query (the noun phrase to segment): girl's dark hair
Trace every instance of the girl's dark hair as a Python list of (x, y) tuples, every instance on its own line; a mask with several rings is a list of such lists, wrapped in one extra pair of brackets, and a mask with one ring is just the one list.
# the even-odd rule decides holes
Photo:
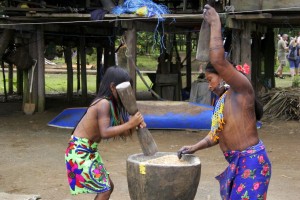
[[(257, 98), (255, 94), (255, 109), (256, 119), (259, 120), (262, 118), (263, 114), (263, 107), (262, 105)], [(213, 73), (219, 75), (218, 73), (210, 62), (208, 62), (208, 64), (206, 66), (205, 71), (211, 73)], [(236, 66), (233, 64), (232, 62), (233, 66)], [(241, 72), (241, 73), (245, 75), (245, 74)]]
[(119, 84), (123, 82), (129, 81), (131, 84), (132, 86), (132, 80), (130, 77), (128, 72), (124, 69), (118, 66), (111, 66), (106, 70), (102, 79), (100, 85), (98, 93), (96, 97), (96, 99), (106, 97), (110, 98), (112, 97), (112, 93), (110, 89), (110, 84), (113, 83), (114, 83), (116, 87)]

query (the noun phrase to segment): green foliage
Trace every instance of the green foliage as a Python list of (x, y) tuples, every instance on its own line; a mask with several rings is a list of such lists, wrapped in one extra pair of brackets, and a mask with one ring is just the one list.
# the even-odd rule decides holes
[(299, 75), (295, 75), (292, 81), (292, 87), (300, 87), (300, 79)]

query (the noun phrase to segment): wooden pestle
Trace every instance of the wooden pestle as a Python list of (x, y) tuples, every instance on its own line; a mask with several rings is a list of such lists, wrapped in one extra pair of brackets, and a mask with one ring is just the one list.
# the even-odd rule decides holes
[[(199, 37), (197, 47), (196, 59), (202, 62), (209, 62), (209, 56), (210, 38), (210, 25), (203, 19), (200, 30), (199, 35)], [(207, 0), (207, 4), (213, 6), (214, 2), (213, 0)], [(203, 14), (204, 16), (204, 13)]]
[[(123, 105), (127, 111), (130, 115), (134, 115), (138, 110), (135, 97), (130, 83), (128, 82), (124, 82), (116, 86), (117, 91)], [(145, 156), (151, 156), (155, 154), (158, 150), (157, 146), (150, 132), (147, 128), (138, 128), (137, 133), (138, 138), (143, 152)]]

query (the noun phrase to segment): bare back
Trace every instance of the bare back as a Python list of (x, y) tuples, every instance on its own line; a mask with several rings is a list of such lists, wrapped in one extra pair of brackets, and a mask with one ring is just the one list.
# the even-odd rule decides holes
[[(73, 135), (79, 137), (88, 139), (95, 142), (100, 142), (101, 140), (101, 136), (99, 128), (98, 112), (100, 112), (98, 110), (103, 104), (108, 103), (106, 99), (102, 99), (90, 107), (89, 107), (86, 113), (78, 124), (75, 130), (74, 131)], [(106, 111), (109, 113), (109, 110)]]

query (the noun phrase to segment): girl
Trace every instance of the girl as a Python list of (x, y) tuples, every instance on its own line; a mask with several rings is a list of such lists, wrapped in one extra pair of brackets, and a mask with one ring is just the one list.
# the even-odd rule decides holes
[(116, 86), (121, 83), (127, 81), (131, 81), (129, 74), (123, 69), (120, 67), (114, 66), (107, 69), (102, 80), (97, 96), (91, 104), (82, 118), (74, 129), (65, 154), (67, 173), (71, 194), (90, 193), (97, 193), (95, 200), (108, 200), (113, 190), (113, 184), (106, 169), (105, 168), (101, 157), (97, 149), (98, 144), (104, 139), (114, 138), (118, 136), (123, 137), (130, 135), (131, 130), (139, 126), (142, 128), (146, 126), (140, 111), (130, 118), (122, 105), (116, 90)]

